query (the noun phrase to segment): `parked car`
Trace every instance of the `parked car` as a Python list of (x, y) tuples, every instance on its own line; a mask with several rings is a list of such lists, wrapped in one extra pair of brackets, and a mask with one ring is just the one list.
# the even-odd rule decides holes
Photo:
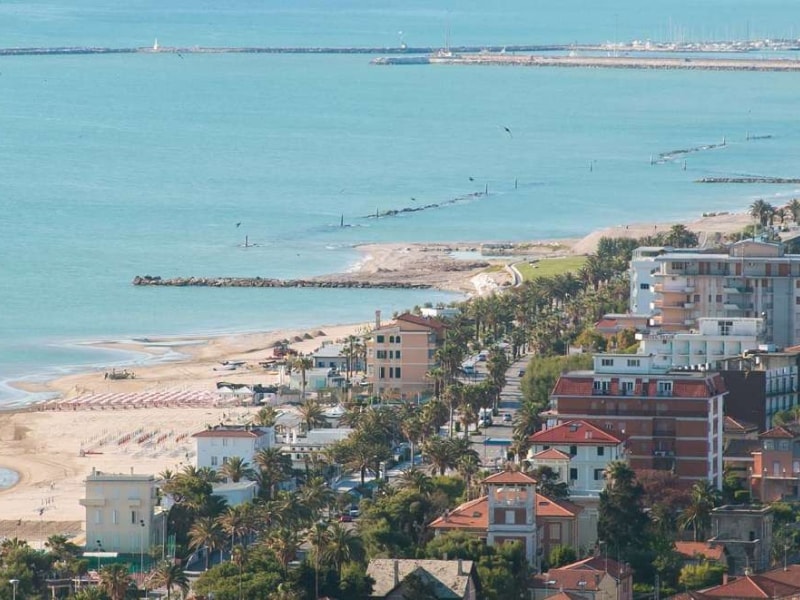
[(503, 422), (512, 422), (512, 415), (509, 413), (505, 413), (503, 416)]
[(349, 516), (352, 518), (356, 518), (360, 516), (360, 511), (358, 507), (352, 507), (349, 511)]

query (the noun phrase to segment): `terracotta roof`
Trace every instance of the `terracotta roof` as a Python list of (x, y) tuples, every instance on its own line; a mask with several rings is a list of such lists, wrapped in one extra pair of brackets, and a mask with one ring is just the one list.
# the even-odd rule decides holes
[(611, 575), (616, 578), (624, 571), (624, 565), (611, 558), (604, 556), (592, 556), (590, 557), (550, 571), (573, 570), (577, 571), (584, 570), (588, 570), (596, 572), (607, 572)]
[(374, 598), (384, 598), (399, 586), (395, 579), (395, 572), (401, 582), (412, 573), (416, 573), (421, 579), (433, 585), (437, 598), (464, 598), (473, 568), (473, 561), (465, 560), (424, 560), (402, 559), (371, 559), (367, 569), (367, 575), (374, 580), (373, 590), (370, 596)]
[(589, 570), (570, 570), (552, 569), (545, 574), (535, 577), (533, 581), (533, 587), (540, 588), (559, 589), (561, 590), (583, 592), (588, 591), (598, 591), (601, 581), (606, 574)]
[[(477, 499), (465, 503), (448, 512), (446, 516), (439, 517), (430, 523), (429, 528), (446, 530), (453, 529), (471, 530), (481, 532), (485, 532), (488, 528), (488, 496), (483, 496)], [(564, 518), (575, 518), (583, 509), (579, 506), (566, 500), (552, 500), (536, 492), (535, 497), (537, 518), (559, 517)]]
[(572, 592), (566, 591), (560, 591), (559, 593), (547, 596), (547, 600), (586, 600), (586, 597)]
[(797, 586), (782, 583), (761, 575), (746, 575), (723, 584), (701, 591), (705, 596), (713, 598), (758, 599), (762, 598), (775, 599), (797, 594), (800, 590)]
[(717, 544), (713, 545), (706, 542), (676, 541), (675, 548), (678, 553), (689, 558), (700, 556), (712, 561), (722, 561), (724, 557), (724, 546)]
[(761, 576), (769, 579), (800, 588), (800, 565), (794, 564), (786, 565), (786, 568), (781, 567), (762, 573)]
[(528, 440), (535, 444), (572, 444), (577, 445), (586, 444), (590, 445), (607, 444), (616, 445), (622, 443), (622, 439), (586, 420), (578, 419), (568, 421), (562, 424), (540, 431), (529, 436)]
[(787, 427), (783, 426), (779, 426), (771, 429), (759, 435), (760, 438), (765, 439), (793, 439), (798, 436)]
[(537, 480), (519, 471), (504, 471), (492, 475), (488, 477), (481, 482), (483, 484), (488, 484), (529, 485), (536, 484)]
[(269, 431), (254, 427), (238, 427), (219, 426), (209, 429), (193, 434), (192, 437), (201, 438), (258, 438), (266, 435)]
[[(620, 378), (636, 378), (635, 395), (647, 398), (658, 398), (660, 402), (665, 398), (659, 395), (657, 389), (657, 381), (671, 381), (673, 389), (671, 398), (709, 398), (726, 392), (727, 388), (720, 374), (713, 372), (688, 372), (680, 371), (662, 375), (633, 376), (620, 373), (603, 373), (603, 377), (609, 377), (612, 381), (612, 389), (616, 389), (616, 381)], [(575, 371), (560, 376), (554, 387), (552, 397), (565, 396), (596, 397), (593, 391), (593, 382), (596, 374), (592, 371)], [(630, 398), (615, 393), (604, 398)], [(645, 384), (644, 378), (648, 380)]]
[(724, 416), (724, 433), (745, 433), (756, 430), (758, 429), (756, 425), (735, 419), (729, 416)]
[(559, 450), (552, 448), (548, 448), (550, 449), (540, 451), (532, 456), (531, 459), (544, 460), (570, 460), (570, 456)]
[(416, 316), (409, 313), (405, 313), (395, 318), (395, 321), (402, 321), (418, 325), (429, 327), (438, 331), (443, 331), (446, 327), (444, 323), (436, 319)]

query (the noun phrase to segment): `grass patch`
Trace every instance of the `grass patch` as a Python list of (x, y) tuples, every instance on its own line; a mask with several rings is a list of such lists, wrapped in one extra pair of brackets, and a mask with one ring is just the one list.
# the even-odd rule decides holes
[(531, 280), (540, 277), (551, 277), (555, 275), (570, 272), (576, 273), (586, 261), (586, 257), (582, 256), (569, 256), (571, 257), (542, 259), (532, 264), (528, 263), (518, 263), (516, 266), (524, 280)]
[(485, 268), (483, 272), (488, 273), (494, 273), (503, 271), (506, 267), (503, 265), (498, 264), (494, 265), (490, 265), (489, 267)]

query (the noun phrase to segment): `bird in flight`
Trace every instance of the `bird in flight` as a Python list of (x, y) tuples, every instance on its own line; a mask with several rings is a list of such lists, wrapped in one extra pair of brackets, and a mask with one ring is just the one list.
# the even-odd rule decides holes
[(241, 222), (237, 222), (236, 224), (236, 228), (239, 228), (242, 223)]
[(509, 127), (503, 126), (503, 130), (504, 128), (505, 132), (507, 132), (509, 136), (513, 138), (513, 136), (512, 132)]
[(474, 177), (470, 177), (472, 176), (468, 177), (469, 181), (472, 181), (470, 182), (474, 181)]
[(414, 202), (416, 202), (416, 198), (415, 197), (411, 197), (411, 201)]

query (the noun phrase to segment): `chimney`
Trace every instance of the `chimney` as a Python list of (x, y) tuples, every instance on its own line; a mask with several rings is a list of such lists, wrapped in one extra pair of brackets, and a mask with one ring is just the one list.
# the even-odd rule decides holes
[(465, 575), (463, 567), (463, 562), (461, 558), (459, 558), (458, 561), (458, 576), (463, 576)]
[(725, 572), (723, 572), (722, 583), (722, 585), (726, 585), (728, 582), (728, 575), (727, 571)]
[(381, 311), (376, 309), (375, 314), (375, 329), (379, 329), (381, 325)]
[(396, 558), (393, 562), (394, 583), (394, 587), (396, 587), (400, 584), (399, 567), (399, 562)]

